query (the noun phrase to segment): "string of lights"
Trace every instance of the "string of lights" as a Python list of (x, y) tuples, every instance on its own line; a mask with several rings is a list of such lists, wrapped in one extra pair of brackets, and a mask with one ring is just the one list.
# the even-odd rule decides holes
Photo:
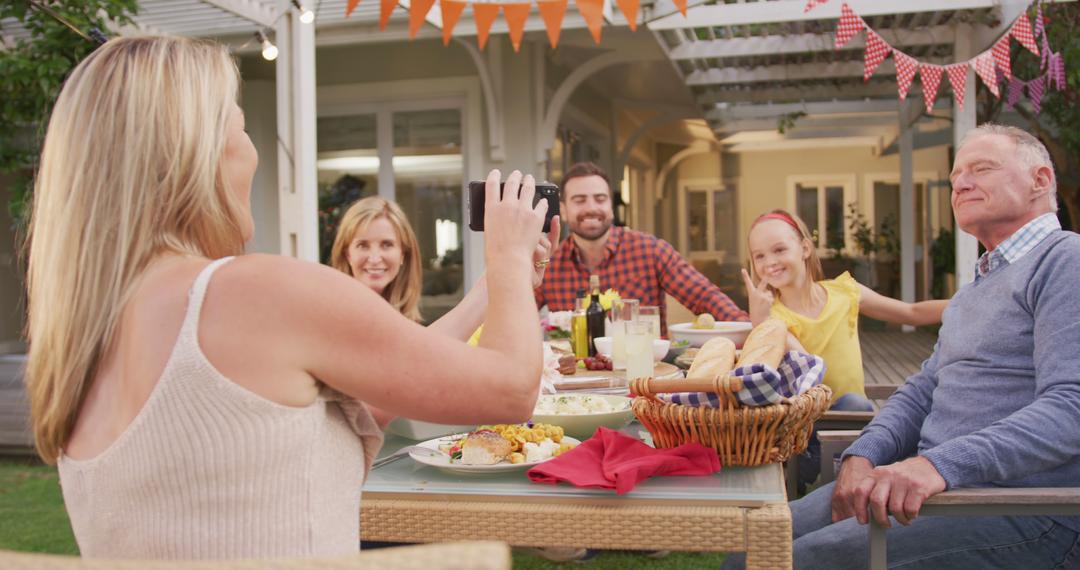
[[(49, 7), (38, 0), (28, 0), (31, 7), (49, 16), (86, 40), (99, 45), (104, 43), (110, 38), (96, 27), (85, 32)], [(261, 28), (254, 33), (254, 38), (243, 44), (240, 49), (244, 48), (253, 41), (257, 41), (261, 46), (261, 53), (263, 58), (269, 61), (275, 60), (278, 55), (278, 49), (269, 38), (270, 29), (291, 9), (286, 6), (274, 19), (270, 27)], [(312, 24), (316, 16), (315, 12), (310, 9), (300, 0), (291, 0), (292, 8), (299, 14), (298, 19), (302, 24)]]

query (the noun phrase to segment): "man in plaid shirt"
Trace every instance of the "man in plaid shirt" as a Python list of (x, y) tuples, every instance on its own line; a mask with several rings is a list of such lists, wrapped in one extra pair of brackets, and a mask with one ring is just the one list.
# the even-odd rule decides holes
[(573, 310), (577, 290), (587, 288), (590, 275), (599, 274), (601, 290), (614, 289), (623, 298), (639, 299), (642, 305), (654, 305), (660, 307), (662, 334), (667, 334), (665, 294), (670, 294), (695, 314), (710, 313), (719, 321), (749, 321), (748, 314), (698, 271), (667, 242), (644, 232), (613, 226), (612, 194), (606, 173), (592, 162), (574, 164), (567, 172), (562, 185), (561, 216), (571, 232), (570, 239), (564, 240), (554, 253), (542, 284), (535, 292), (538, 308), (546, 304), (553, 311)]

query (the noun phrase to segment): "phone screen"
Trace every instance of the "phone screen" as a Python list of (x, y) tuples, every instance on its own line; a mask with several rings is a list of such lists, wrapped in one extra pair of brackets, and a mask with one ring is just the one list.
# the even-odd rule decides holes
[[(468, 205), (469, 215), (469, 228), (474, 231), (484, 231), (485, 195), (486, 181), (471, 181), (468, 186), (469, 201)], [(546, 182), (536, 184), (536, 191), (533, 201), (534, 206), (542, 200), (548, 200), (548, 208), (542, 229), (543, 233), (550, 231), (551, 219), (559, 213), (560, 194), (558, 186)], [(504, 191), (504, 183), (500, 183), (500, 192)]]

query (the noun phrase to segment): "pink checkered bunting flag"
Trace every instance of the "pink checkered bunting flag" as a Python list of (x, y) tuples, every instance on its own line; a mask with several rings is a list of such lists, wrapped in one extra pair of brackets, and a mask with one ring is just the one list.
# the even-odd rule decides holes
[(1063, 55), (1060, 52), (1053, 54), (1052, 63), (1048, 69), (1048, 73), (1054, 78), (1054, 82), (1058, 91), (1064, 91), (1066, 88), (1066, 75), (1065, 64)]
[(990, 52), (985, 52), (975, 58), (975, 70), (977, 74), (995, 97), (1000, 97), (1000, 93), (997, 78), (993, 57)]
[(1007, 80), (1012, 78), (1010, 54), (1010, 38), (1007, 34), (999, 40), (992, 48), (992, 53), (994, 61)]
[(1022, 97), (1025, 84), (1024, 82), (1014, 77), (1013, 79), (1009, 81), (1008, 86), (1006, 101), (1007, 106), (1011, 109), (1015, 107), (1021, 97)]
[(1041, 113), (1041, 103), (1045, 90), (1044, 81), (1044, 77), (1039, 77), (1030, 81), (1027, 86), (1028, 90), (1028, 95), (1036, 114)]
[(844, 46), (850, 39), (864, 29), (865, 25), (861, 18), (849, 7), (847, 3), (843, 3), (841, 10), (841, 16), (838, 23), (835, 39), (835, 48), (838, 49)]
[(1036, 7), (1036, 17), (1034, 25), (1034, 33), (1035, 37), (1045, 36), (1045, 25), (1042, 11), (1041, 7), (1041, 3), (1038, 3)]
[(880, 64), (888, 54), (891, 48), (876, 32), (871, 29), (867, 29), (866, 48), (864, 55), (864, 81), (869, 79)]
[(807, 3), (804, 9), (804, 13), (810, 11), (820, 5), (826, 4), (829, 0), (807, 0)]
[(1011, 28), (1010, 34), (1018, 40), (1018, 42), (1037, 56), (1041, 53), (1035, 41), (1034, 34), (1030, 21), (1026, 13), (1022, 13)]
[(958, 106), (962, 109), (964, 105), (966, 82), (969, 62), (947, 65), (945, 69), (954, 93)]
[(919, 68), (919, 72), (923, 89), (923, 95), (927, 113), (931, 113), (935, 103), (940, 84), (941, 78), (945, 68), (939, 65), (920, 63)]
[(899, 50), (893, 49), (893, 55), (896, 65), (898, 90), (900, 100), (905, 100), (915, 74), (918, 69), (918, 61)]

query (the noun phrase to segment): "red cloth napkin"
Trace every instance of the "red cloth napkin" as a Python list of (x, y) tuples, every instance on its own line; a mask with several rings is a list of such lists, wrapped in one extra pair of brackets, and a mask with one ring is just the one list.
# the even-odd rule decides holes
[(600, 426), (595, 434), (572, 450), (529, 470), (528, 477), (534, 482), (554, 484), (562, 480), (576, 486), (613, 489), (620, 495), (629, 492), (641, 481), (653, 476), (690, 476), (709, 475), (720, 471), (720, 462), (715, 451), (697, 443), (684, 444), (672, 449), (655, 449), (635, 439), (616, 431)]

